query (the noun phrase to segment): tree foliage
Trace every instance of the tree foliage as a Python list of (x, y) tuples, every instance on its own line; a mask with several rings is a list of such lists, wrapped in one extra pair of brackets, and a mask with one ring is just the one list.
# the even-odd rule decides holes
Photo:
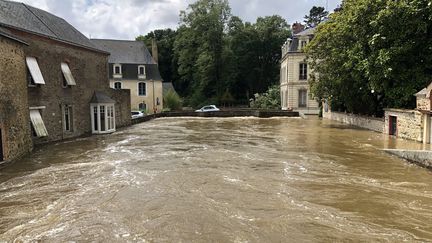
[(375, 115), (382, 115), (383, 107), (413, 108), (415, 104), (414, 94), (429, 83), (432, 72), (432, 6), (428, 0), (402, 0), (398, 1), (384, 0), (344, 0), (342, 9), (332, 14), (330, 20), (318, 26), (315, 36), (306, 49), (312, 68), (315, 72), (312, 78), (312, 90), (316, 96), (330, 99), (333, 108), (350, 112)]
[(181, 110), (182, 106), (182, 100), (176, 92), (172, 90), (169, 90), (166, 94), (165, 92), (163, 99), (164, 101), (163, 106), (164, 104), (164, 109), (171, 111)]
[(326, 19), (329, 14), (327, 10), (326, 12), (324, 7), (321, 7), (313, 6), (310, 11), (309, 15), (305, 15), (304, 20), (305, 18), (304, 23), (305, 23), (307, 28), (312, 28), (317, 26)]
[(261, 94), (256, 94), (254, 95), (254, 99), (251, 99), (250, 105), (252, 108), (265, 109), (281, 109), (280, 90), (279, 85), (271, 85), (267, 91)]
[(159, 70), (164, 81), (169, 82), (176, 80), (178, 76), (176, 59), (174, 57), (173, 49), (176, 36), (176, 31), (168, 28), (169, 29), (161, 29), (155, 30), (151, 32), (144, 36), (141, 35), (135, 38), (138, 41), (143, 41), (146, 45), (150, 53), (152, 52), (152, 40), (154, 39), (157, 44), (158, 50)]

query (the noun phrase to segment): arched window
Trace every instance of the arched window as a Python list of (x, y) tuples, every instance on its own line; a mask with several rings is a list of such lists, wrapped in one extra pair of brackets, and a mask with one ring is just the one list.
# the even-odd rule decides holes
[(145, 103), (140, 103), (139, 106), (139, 110), (142, 111), (146, 111), (147, 108)]
[(120, 82), (115, 82), (114, 85), (114, 89), (122, 89), (122, 83)]
[(146, 83), (144, 82), (139, 82), (138, 85), (138, 95), (141, 96), (146, 96)]

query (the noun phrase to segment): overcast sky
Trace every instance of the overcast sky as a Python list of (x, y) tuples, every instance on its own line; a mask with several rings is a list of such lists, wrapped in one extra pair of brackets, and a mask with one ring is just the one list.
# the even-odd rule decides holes
[[(124, 39), (133, 39), (140, 34), (144, 35), (153, 30), (163, 28), (175, 28), (178, 26), (180, 10), (185, 10), (189, 4), (196, 0), (60, 0), (19, 0), (35, 7), (40, 8), (65, 19), (88, 37), (97, 38)], [(328, 2), (328, 8), (331, 12), (342, 0), (229, 0), (233, 15), (239, 16), (245, 21), (254, 22), (257, 17), (278, 14), (284, 18), (291, 24), (296, 21), (303, 21), (303, 16), (307, 14), (312, 6), (321, 6), (326, 7), (326, 2)]]

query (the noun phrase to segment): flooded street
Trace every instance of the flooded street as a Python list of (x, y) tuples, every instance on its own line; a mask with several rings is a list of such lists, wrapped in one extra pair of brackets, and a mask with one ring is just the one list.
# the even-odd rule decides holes
[(118, 242), (322, 242), (349, 240), (401, 242), (426, 241), (432, 240), (432, 175), (430, 171), (386, 154), (380, 149), (398, 146), (414, 148), (420, 144), (391, 139), (378, 133), (350, 128), (341, 124), (315, 119), (284, 118), (280, 119), (234, 118), (218, 119), (171, 118), (155, 120), (118, 131), (110, 135), (89, 137), (42, 147), (36, 150), (34, 154), (0, 170), (0, 242), (43, 241), (53, 242), (76, 241)]

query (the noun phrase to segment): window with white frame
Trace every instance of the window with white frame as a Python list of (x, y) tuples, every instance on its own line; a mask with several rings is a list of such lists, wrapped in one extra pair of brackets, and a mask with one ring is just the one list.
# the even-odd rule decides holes
[(61, 68), (63, 75), (63, 87), (68, 87), (77, 85), (76, 84), (76, 83), (73, 76), (68, 64), (69, 63), (62, 62), (61, 64)]
[(26, 62), (29, 73), (28, 78), (29, 83), (28, 81), (29, 86), (35, 86), (41, 84), (45, 84), (44, 78), (43, 77), (39, 66), (36, 58), (34, 57), (26, 57)]
[(122, 83), (120, 82), (114, 82), (114, 89), (122, 89)]
[(45, 108), (46, 107), (30, 107), (30, 118), (32, 126), (34, 133), (37, 137), (44, 137), (48, 136), (48, 133), (43, 121), (41, 114), (41, 110)]
[(146, 79), (146, 70), (144, 65), (139, 65), (138, 68), (138, 78), (141, 79)]
[(91, 112), (91, 114), (92, 132), (97, 134), (110, 133), (115, 131), (115, 111), (114, 104), (91, 104), (90, 108)]
[(300, 63), (299, 66), (299, 79), (302, 80), (307, 80), (307, 63)]
[(113, 77), (116, 78), (121, 78), (122, 76), (122, 65), (120, 64), (114, 64), (113, 67)]
[(298, 107), (307, 107), (307, 90), (305, 89), (302, 89), (298, 90)]
[(73, 129), (73, 124), (72, 126), (73, 121), (72, 116), (72, 107), (73, 106), (65, 104), (67, 105), (63, 105), (62, 109), (63, 115), (63, 127), (64, 131), (69, 132), (71, 132)]
[(139, 82), (138, 85), (138, 96), (146, 96), (146, 83), (144, 82)]

